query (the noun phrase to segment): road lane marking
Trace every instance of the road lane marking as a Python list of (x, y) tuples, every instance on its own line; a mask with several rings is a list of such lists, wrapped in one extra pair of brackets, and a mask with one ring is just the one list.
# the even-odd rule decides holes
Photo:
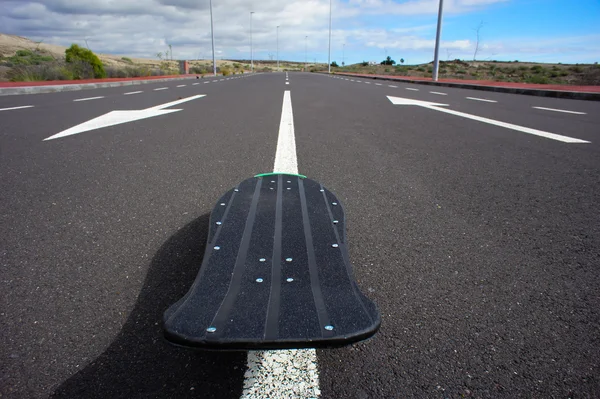
[(497, 103), (498, 102), (494, 100), (484, 99), (482, 98), (466, 97), (466, 99), (478, 101), (493, 103)]
[(379, 86), (383, 86), (382, 85), (381, 83), (375, 83), (375, 85)]
[(189, 101), (204, 97), (206, 95), (197, 95), (140, 110), (118, 110), (112, 111), (65, 130), (43, 140), (45, 141), (50, 140), (102, 128), (139, 120), (181, 111), (181, 109), (163, 109)]
[(93, 97), (77, 99), (73, 100), (75, 102), (84, 101), (88, 101), (92, 100), (101, 99), (105, 97), (103, 96), (96, 96), (98, 97)]
[(355, 80), (350, 79), (352, 80), (349, 81), (354, 82)]
[(447, 93), (439, 92), (430, 91), (431, 94), (441, 95), (445, 95), (443, 96), (447, 95)]
[(419, 91), (419, 89), (411, 88), (404, 88), (407, 90), (415, 91)]
[(360, 83), (362, 81), (359, 80), (355, 81)]
[(131, 92), (123, 93), (123, 95), (131, 95), (136, 94), (143, 93), (143, 91), (133, 91), (135, 92)]
[(224, 81), (224, 79), (220, 79), (219, 81)]
[(365, 82), (363, 83), (370, 84), (371, 84), (371, 82)]
[(183, 84), (182, 85), (178, 85), (176, 86), (177, 88), (181, 87), (185, 87), (187, 85)]
[(204, 84), (210, 83), (212, 81), (205, 81)]
[[(294, 349), (292, 350), (262, 351), (248, 351), (248, 369), (245, 374), (242, 399), (265, 398), (316, 398), (320, 396), (316, 349)], [(298, 174), (298, 170), (293, 119), (291, 95), (287, 89), (284, 93), (282, 111), (273, 172)], [(286, 378), (281, 378), (280, 372), (282, 369)]]
[(191, 84), (193, 85), (199, 85), (199, 82), (195, 83)]
[(158, 88), (154, 89), (154, 91), (165, 90), (169, 88), (167, 87), (161, 87), (163, 88)]
[(567, 143), (589, 143), (591, 142), (579, 139), (552, 133), (499, 121), (465, 113), (441, 107), (449, 105), (424, 101), (390, 96), (386, 97), (395, 105), (415, 105), (437, 111), (442, 112), (485, 123), (518, 131), (525, 133), (547, 138)]
[(388, 85), (388, 87), (393, 88), (397, 88), (397, 86), (392, 85)]
[(21, 106), (5, 108), (1, 108), (0, 111), (4, 111), (13, 110), (29, 108), (34, 107), (33, 105), (29, 105), (25, 106)]
[(287, 85), (289, 85), (289, 82), (287, 81), (284, 83)]
[(583, 115), (587, 114), (585, 112), (581, 112), (565, 110), (549, 108), (541, 107), (537, 107), (535, 106), (531, 108), (533, 108), (543, 110), (558, 112), (574, 114)]

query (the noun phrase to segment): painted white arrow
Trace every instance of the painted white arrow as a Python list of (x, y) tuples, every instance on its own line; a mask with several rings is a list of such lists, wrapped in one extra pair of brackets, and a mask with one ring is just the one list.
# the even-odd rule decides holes
[(442, 104), (424, 101), (408, 99), (399, 97), (387, 96), (388, 99), (395, 105), (415, 105), (434, 110), (462, 117), (493, 125), (502, 127), (518, 131), (525, 133), (547, 138), (567, 143), (589, 143), (591, 142), (579, 139), (556, 134), (521, 126), (495, 120), (465, 113), (445, 108), (438, 108), (441, 106), (447, 106), (447, 104)]
[(88, 121), (75, 126), (44, 139), (44, 141), (63, 137), (101, 128), (148, 118), (171, 113), (181, 111), (181, 109), (171, 109), (165, 110), (163, 109), (200, 98), (206, 95), (196, 95), (193, 96), (141, 110), (123, 110), (113, 111)]

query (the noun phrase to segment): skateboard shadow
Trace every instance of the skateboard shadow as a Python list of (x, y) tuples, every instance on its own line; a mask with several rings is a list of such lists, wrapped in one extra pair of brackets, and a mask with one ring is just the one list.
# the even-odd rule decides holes
[(165, 310), (185, 294), (197, 275), (203, 257), (209, 225), (209, 214), (205, 214), (186, 225), (162, 245), (152, 260), (145, 282), (134, 308), (118, 336), (108, 349), (86, 367), (59, 386), (51, 397), (56, 398), (143, 398), (165, 397), (240, 398), (247, 357), (247, 352), (214, 352), (192, 351), (172, 346), (163, 339), (162, 316)]

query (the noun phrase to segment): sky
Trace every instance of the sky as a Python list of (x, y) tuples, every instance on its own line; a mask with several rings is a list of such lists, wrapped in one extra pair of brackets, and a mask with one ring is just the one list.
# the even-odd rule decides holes
[[(211, 58), (210, 0), (0, 0), (0, 32), (67, 46), (74, 43), (87, 46), (95, 52), (156, 59), (158, 52), (165, 53), (171, 44), (174, 59)], [(600, 0), (444, 0), (444, 7), (440, 59), (486, 60), (577, 63), (591, 63), (600, 61)], [(276, 59), (278, 43), (280, 60), (328, 62), (329, 0), (213, 0), (214, 29), (216, 56), (220, 59), (249, 59), (251, 29), (254, 59)], [(346, 65), (363, 61), (381, 61), (388, 55), (398, 62), (403, 59), (407, 65), (430, 62), (433, 58), (439, 0), (331, 0), (332, 18), (331, 60)], [(475, 55), (479, 32), (479, 49)]]

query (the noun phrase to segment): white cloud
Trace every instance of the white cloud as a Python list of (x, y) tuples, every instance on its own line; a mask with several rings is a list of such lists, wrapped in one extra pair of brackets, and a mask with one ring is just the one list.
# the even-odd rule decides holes
[[(73, 43), (84, 44), (85, 39), (95, 52), (145, 57), (154, 57), (158, 51), (165, 52), (168, 43), (172, 45), (175, 58), (210, 57), (210, 19), (207, 0), (0, 0), (3, 11), (0, 15), (0, 26), (4, 33), (15, 34), (50, 43), (69, 45)], [(276, 26), (280, 25), (279, 33), (280, 53), (285, 58), (303, 61), (305, 39), (307, 35), (308, 59), (326, 60), (329, 13), (329, 0), (268, 0), (249, 2), (245, 0), (213, 0), (216, 50), (223, 58), (249, 58), (250, 11), (253, 10), (253, 38), (255, 58), (267, 58), (267, 54), (275, 52)], [(346, 43), (346, 60), (377, 59), (389, 50), (415, 62), (428, 61), (432, 58), (438, 0), (413, 0), (403, 1), (381, 0), (333, 0), (333, 31), (332, 35), (333, 59), (340, 59), (342, 43)], [(497, 41), (484, 41), (481, 56), (485, 58), (493, 55), (526, 58), (527, 54), (552, 54), (584, 52), (585, 41), (541, 42), (533, 38), (515, 42)], [(449, 14), (466, 13), (509, 0), (445, 0), (445, 12)], [(442, 52), (452, 53), (453, 58), (472, 58), (474, 44), (472, 37), (460, 38), (442, 42)], [(378, 16), (407, 15), (402, 26), (375, 26)]]

